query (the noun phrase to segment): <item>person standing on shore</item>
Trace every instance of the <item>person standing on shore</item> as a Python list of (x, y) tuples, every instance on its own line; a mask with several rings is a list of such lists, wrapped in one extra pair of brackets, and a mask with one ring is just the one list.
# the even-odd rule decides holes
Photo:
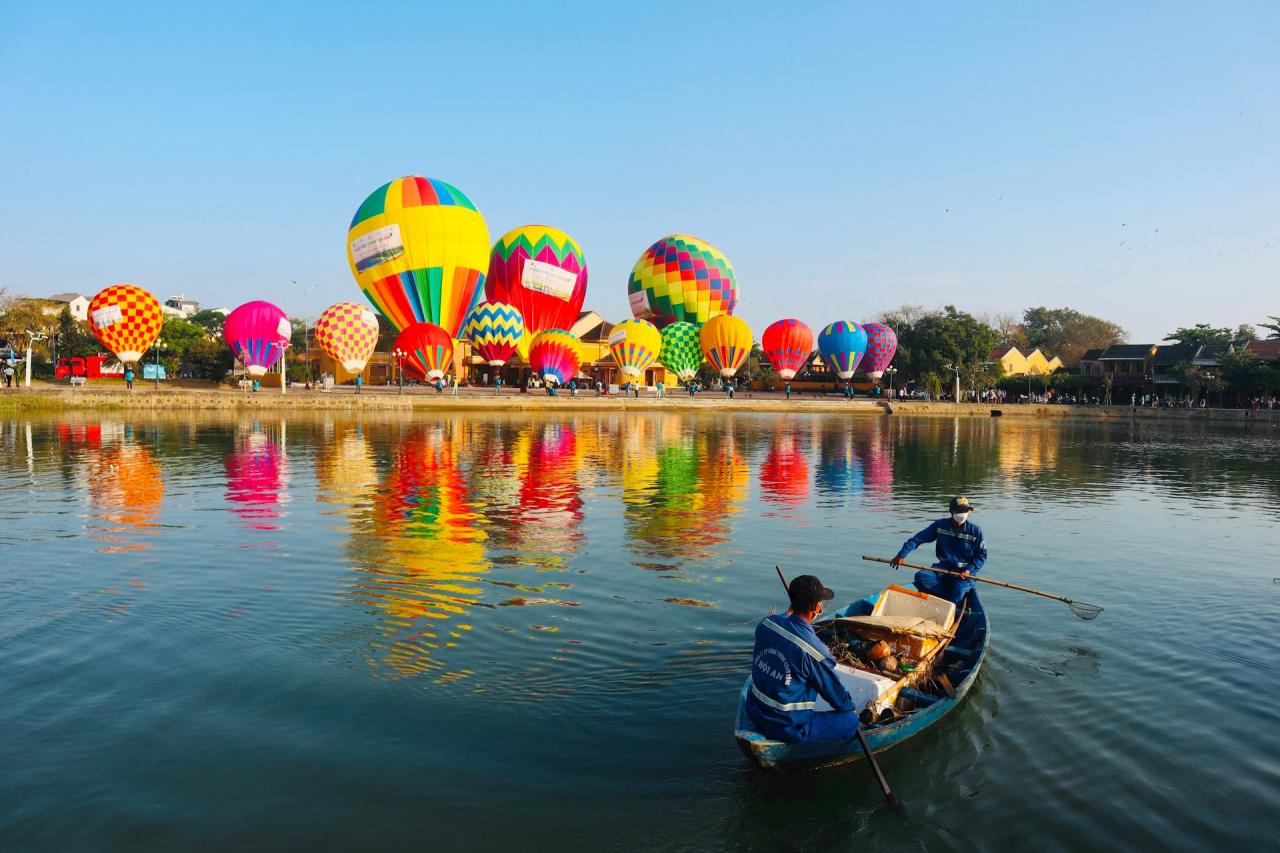
[(363, 383), (363, 374), (357, 374), (355, 378), (356, 394), (360, 394), (362, 389)]
[(495, 396), (500, 396), (503, 382), (501, 375), (496, 375), (494, 382), (495, 392)]
[(660, 398), (664, 398), (664, 384), (660, 379), (656, 384), (656, 397)]
[(966, 497), (958, 496), (950, 500), (950, 516), (936, 521), (905, 542), (898, 553), (890, 562), (897, 569), (906, 557), (921, 544), (935, 542), (936, 560), (932, 567), (962, 573), (963, 579), (926, 570), (917, 571), (913, 584), (918, 590), (959, 604), (974, 583), (970, 578), (981, 570), (988, 556), (982, 530), (968, 519), (974, 508)]
[(791, 395), (791, 384), (788, 380), (785, 385), (785, 391), (786, 399), (789, 400)]
[(133, 387), (134, 373), (132, 366), (130, 365), (125, 367), (124, 377), (126, 384), (126, 388), (131, 391)]

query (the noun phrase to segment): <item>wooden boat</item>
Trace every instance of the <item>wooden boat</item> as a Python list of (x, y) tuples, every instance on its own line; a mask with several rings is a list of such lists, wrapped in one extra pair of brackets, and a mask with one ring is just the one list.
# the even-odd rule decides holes
[[(867, 723), (868, 714), (864, 712), (863, 732), (872, 752), (880, 752), (901, 743), (938, 722), (962, 701), (976, 680), (989, 644), (989, 625), (987, 615), (976, 590), (969, 591), (958, 615), (936, 644), (925, 651), (916, 672), (898, 676), (870, 703), (876, 719)], [(746, 696), (752, 680), (748, 677), (741, 694), (734, 732), (742, 751), (762, 768), (774, 770), (802, 770), (847, 763), (865, 758), (856, 738), (792, 744), (771, 740), (756, 730), (746, 712)], [(872, 616), (879, 598), (892, 590), (907, 591), (892, 586), (881, 593), (856, 601), (813, 626), (827, 645), (841, 627), (874, 639), (885, 636), (884, 631), (876, 629)]]

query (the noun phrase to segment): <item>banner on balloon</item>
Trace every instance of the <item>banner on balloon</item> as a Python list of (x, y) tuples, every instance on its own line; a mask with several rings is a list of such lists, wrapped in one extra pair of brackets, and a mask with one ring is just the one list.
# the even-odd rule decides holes
[(362, 272), (377, 265), (400, 256), (404, 253), (404, 246), (401, 237), (399, 224), (392, 224), (375, 230), (352, 241), (351, 250), (357, 272)]
[(565, 270), (552, 264), (532, 259), (527, 259), (522, 272), (521, 283), (528, 290), (552, 296), (566, 302), (572, 297), (578, 278), (578, 273)]
[(121, 321), (123, 316), (121, 308), (118, 304), (112, 304), (94, 311), (92, 315), (93, 321), (95, 328), (100, 329), (109, 327)]
[(643, 291), (638, 291), (629, 294), (629, 304), (634, 317), (638, 319), (645, 319), (653, 315), (649, 304), (647, 293)]

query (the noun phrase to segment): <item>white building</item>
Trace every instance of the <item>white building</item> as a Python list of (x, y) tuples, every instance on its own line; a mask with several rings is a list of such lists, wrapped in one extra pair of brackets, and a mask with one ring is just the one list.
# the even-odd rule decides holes
[(53, 316), (60, 314), (64, 306), (69, 307), (71, 317), (76, 320), (87, 321), (88, 317), (88, 308), (90, 300), (85, 296), (75, 293), (60, 293), (49, 297), (48, 302), (57, 303), (56, 307), (52, 305), (43, 309), (46, 315)]
[(163, 311), (165, 315), (187, 318), (200, 311), (199, 301), (185, 298), (182, 294), (177, 296), (171, 296), (163, 303)]

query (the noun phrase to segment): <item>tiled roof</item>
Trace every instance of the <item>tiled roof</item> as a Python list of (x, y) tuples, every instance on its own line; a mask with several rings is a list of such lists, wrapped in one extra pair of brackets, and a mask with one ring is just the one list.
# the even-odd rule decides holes
[(48, 300), (64, 303), (69, 303), (80, 298), (84, 298), (80, 294), (72, 292), (53, 294)]
[(1245, 347), (1247, 351), (1251, 352), (1263, 360), (1267, 361), (1280, 360), (1280, 339), (1271, 339), (1267, 340), (1257, 340), (1248, 342)]
[(1005, 346), (992, 349), (989, 355), (989, 360), (994, 362), (1000, 360), (1005, 355), (1011, 351), (1016, 350), (1016, 347), (1010, 346)]
[(1142, 360), (1148, 357), (1155, 344), (1121, 344), (1111, 346), (1105, 349), (1098, 360)]
[(1102, 348), (1093, 348), (1085, 351), (1081, 357), (1081, 361), (1097, 361), (1104, 351)]
[(1194, 356), (1198, 348), (1195, 344), (1177, 344), (1158, 347), (1155, 355), (1152, 359), (1152, 365), (1173, 365), (1183, 362), (1190, 362)]

